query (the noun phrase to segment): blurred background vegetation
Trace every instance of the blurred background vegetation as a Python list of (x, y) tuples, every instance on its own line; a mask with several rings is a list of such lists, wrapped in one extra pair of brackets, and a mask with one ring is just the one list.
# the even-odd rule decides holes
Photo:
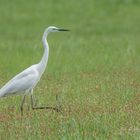
[(0, 84), (1, 86), (17, 73), (34, 63), (38, 63), (42, 55), (43, 51), (41, 40), (45, 28), (51, 25), (64, 28), (68, 28), (72, 31), (68, 33), (59, 33), (51, 34), (48, 38), (50, 46), (50, 55), (47, 69), (35, 91), (35, 95), (40, 104), (55, 104), (54, 95), (59, 92), (62, 106), (64, 110), (64, 116), (52, 112), (46, 111), (29, 112), (25, 109), (25, 115), (21, 118), (18, 108), (20, 101), (20, 97), (9, 97), (0, 100), (0, 139), (64, 139), (92, 139), (139, 139), (140, 135), (140, 107), (139, 102), (140, 84), (140, 0), (76, 0), (69, 0), (71, 1), (61, 0), (57, 1), (53, 0), (28, 0), (0, 0)]

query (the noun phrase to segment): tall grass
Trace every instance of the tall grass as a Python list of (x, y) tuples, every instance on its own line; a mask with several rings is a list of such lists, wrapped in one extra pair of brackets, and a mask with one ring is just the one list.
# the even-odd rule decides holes
[(140, 0), (110, 0), (102, 1), (90, 0), (68, 1), (62, 0), (58, 1), (50, 0), (33, 1), (17, 0), (10, 1), (6, 0), (1, 0), (0, 5), (0, 86), (4, 85), (9, 79), (27, 67), (35, 63), (38, 63), (42, 55), (43, 51), (41, 40), (42, 35), (45, 28), (51, 25), (71, 29), (70, 33), (61, 33), (51, 34), (48, 38), (50, 46), (50, 54), (47, 69), (37, 87), (35, 88), (34, 93), (37, 105), (56, 105), (55, 95), (59, 93), (59, 100), (63, 111), (63, 115), (52, 111), (43, 110), (39, 111), (28, 110), (29, 100), (28, 98), (24, 109), (24, 116), (21, 116), (19, 111), (20, 97), (9, 97), (0, 99), (0, 139), (45, 139), (75, 140), (112, 139), (139, 139), (140, 135), (140, 98), (139, 100), (140, 86), (140, 42), (139, 38), (140, 34), (140, 12), (139, 8), (140, 4)]

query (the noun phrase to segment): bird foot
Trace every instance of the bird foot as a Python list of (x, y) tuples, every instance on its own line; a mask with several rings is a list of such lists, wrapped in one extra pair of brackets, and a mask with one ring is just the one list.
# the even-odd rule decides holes
[(57, 107), (45, 106), (47, 107), (32, 107), (33, 110), (40, 109), (48, 109), (53, 110), (57, 112), (62, 112), (60, 111), (62, 110)]

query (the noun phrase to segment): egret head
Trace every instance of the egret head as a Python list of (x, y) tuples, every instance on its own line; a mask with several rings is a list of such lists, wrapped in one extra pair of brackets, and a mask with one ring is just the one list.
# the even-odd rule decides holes
[(44, 31), (43, 38), (42, 36), (43, 42), (45, 38), (46, 39), (49, 33), (54, 32), (64, 31), (68, 31), (70, 30), (54, 27), (56, 26), (50, 26)]
[(60, 28), (53, 26), (51, 26), (47, 28), (47, 31), (50, 32), (55, 32), (64, 31), (68, 31), (70, 30)]

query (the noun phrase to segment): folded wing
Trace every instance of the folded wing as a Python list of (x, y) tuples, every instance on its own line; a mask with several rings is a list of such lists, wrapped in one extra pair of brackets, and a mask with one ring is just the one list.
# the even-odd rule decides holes
[(30, 90), (31, 89), (35, 86), (39, 79), (38, 70), (37, 72), (35, 68), (34, 70), (34, 66), (32, 66), (30, 67), (19, 74), (13, 78), (0, 89), (0, 97), (7, 96), (9, 95), (16, 94), (18, 91), (18, 95), (21, 91), (21, 94), (26, 91)]

